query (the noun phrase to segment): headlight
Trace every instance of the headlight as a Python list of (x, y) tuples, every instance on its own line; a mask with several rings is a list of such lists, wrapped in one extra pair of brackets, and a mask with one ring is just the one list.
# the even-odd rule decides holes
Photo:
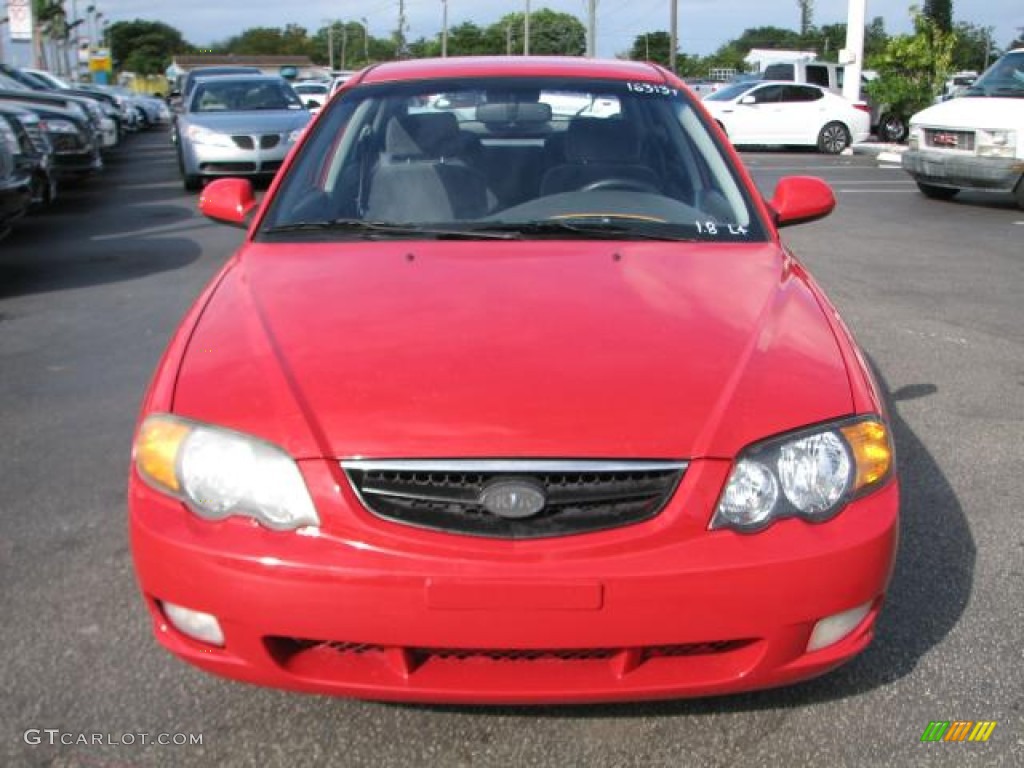
[(1012, 130), (980, 130), (976, 132), (977, 154), (982, 157), (999, 157), (1014, 158), (1016, 153), (1016, 132)]
[(305, 127), (296, 129), (287, 134), (286, 139), (286, 144), (290, 145), (293, 144), (299, 140), (305, 131)]
[(711, 529), (730, 528), (742, 531), (756, 531), (779, 519), (798, 516), (810, 522), (820, 522), (835, 517), (849, 501), (879, 485), (889, 477), (893, 461), (893, 450), (886, 425), (875, 416), (847, 420), (799, 432), (757, 444), (743, 451), (732, 470), (710, 525)]
[(198, 144), (221, 147), (233, 147), (234, 145), (231, 139), (228, 135), (215, 132), (197, 125), (189, 125), (186, 131), (187, 138)]
[(304, 526), (319, 526), (319, 519), (296, 462), (281, 449), (264, 441), (235, 432), (168, 415), (155, 415), (147, 418), (139, 431), (133, 451), (135, 464), (142, 478), (155, 489), (182, 499), (195, 514), (206, 519), (220, 519), (233, 515), (247, 516), (272, 529), (292, 529)]
[(76, 125), (70, 121), (59, 119), (47, 119), (40, 122), (40, 129), (48, 133), (73, 134), (78, 134), (79, 131)]
[(919, 126), (912, 125), (909, 130), (908, 139), (908, 147), (911, 149), (918, 149), (923, 141), (923, 129)]

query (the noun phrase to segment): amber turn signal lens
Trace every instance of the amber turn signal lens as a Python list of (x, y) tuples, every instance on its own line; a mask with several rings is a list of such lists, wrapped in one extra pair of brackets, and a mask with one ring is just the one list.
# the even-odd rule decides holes
[(893, 450), (887, 427), (883, 423), (876, 421), (864, 421), (845, 427), (841, 430), (853, 451), (856, 468), (855, 491), (874, 484), (885, 478), (891, 470), (893, 461)]
[(180, 491), (180, 484), (177, 476), (176, 463), (180, 447), (190, 432), (190, 427), (176, 420), (164, 417), (154, 416), (146, 419), (139, 431), (135, 445), (135, 460), (140, 473), (152, 482), (166, 489), (176, 493)]

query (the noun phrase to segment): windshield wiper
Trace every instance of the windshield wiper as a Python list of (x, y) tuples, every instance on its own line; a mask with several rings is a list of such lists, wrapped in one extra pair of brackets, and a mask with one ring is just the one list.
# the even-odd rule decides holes
[(655, 224), (653, 228), (650, 222), (641, 222), (631, 221), (628, 225), (621, 220), (615, 223), (608, 218), (590, 217), (521, 222), (496, 221), (491, 223), (475, 225), (474, 231), (518, 233), (523, 236), (538, 236), (569, 237), (577, 239), (653, 240), (664, 241), (680, 241), (691, 242), (697, 239), (691, 236), (683, 236), (659, 229), (664, 224)]
[(295, 222), (269, 227), (260, 231), (259, 235), (271, 235), (302, 232), (316, 233), (338, 232), (355, 234), (367, 239), (409, 238), (440, 239), (490, 239), (505, 240), (518, 239), (515, 234), (498, 232), (480, 231), (475, 228), (459, 229), (433, 228), (435, 227), (353, 219), (334, 219), (332, 220), (306, 221)]

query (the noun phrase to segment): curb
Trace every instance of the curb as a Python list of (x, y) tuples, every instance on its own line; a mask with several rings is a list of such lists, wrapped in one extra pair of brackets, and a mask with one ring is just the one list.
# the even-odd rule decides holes
[(874, 156), (880, 164), (890, 164), (901, 165), (901, 154), (909, 148), (903, 144), (865, 142), (853, 145), (852, 150), (854, 155), (863, 155)]

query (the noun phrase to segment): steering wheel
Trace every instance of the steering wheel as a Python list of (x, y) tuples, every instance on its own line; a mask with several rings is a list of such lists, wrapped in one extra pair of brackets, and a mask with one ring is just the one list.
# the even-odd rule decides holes
[(642, 192), (660, 194), (660, 190), (654, 185), (648, 182), (642, 180), (626, 178), (605, 178), (590, 183), (580, 187), (578, 191), (620, 190)]

